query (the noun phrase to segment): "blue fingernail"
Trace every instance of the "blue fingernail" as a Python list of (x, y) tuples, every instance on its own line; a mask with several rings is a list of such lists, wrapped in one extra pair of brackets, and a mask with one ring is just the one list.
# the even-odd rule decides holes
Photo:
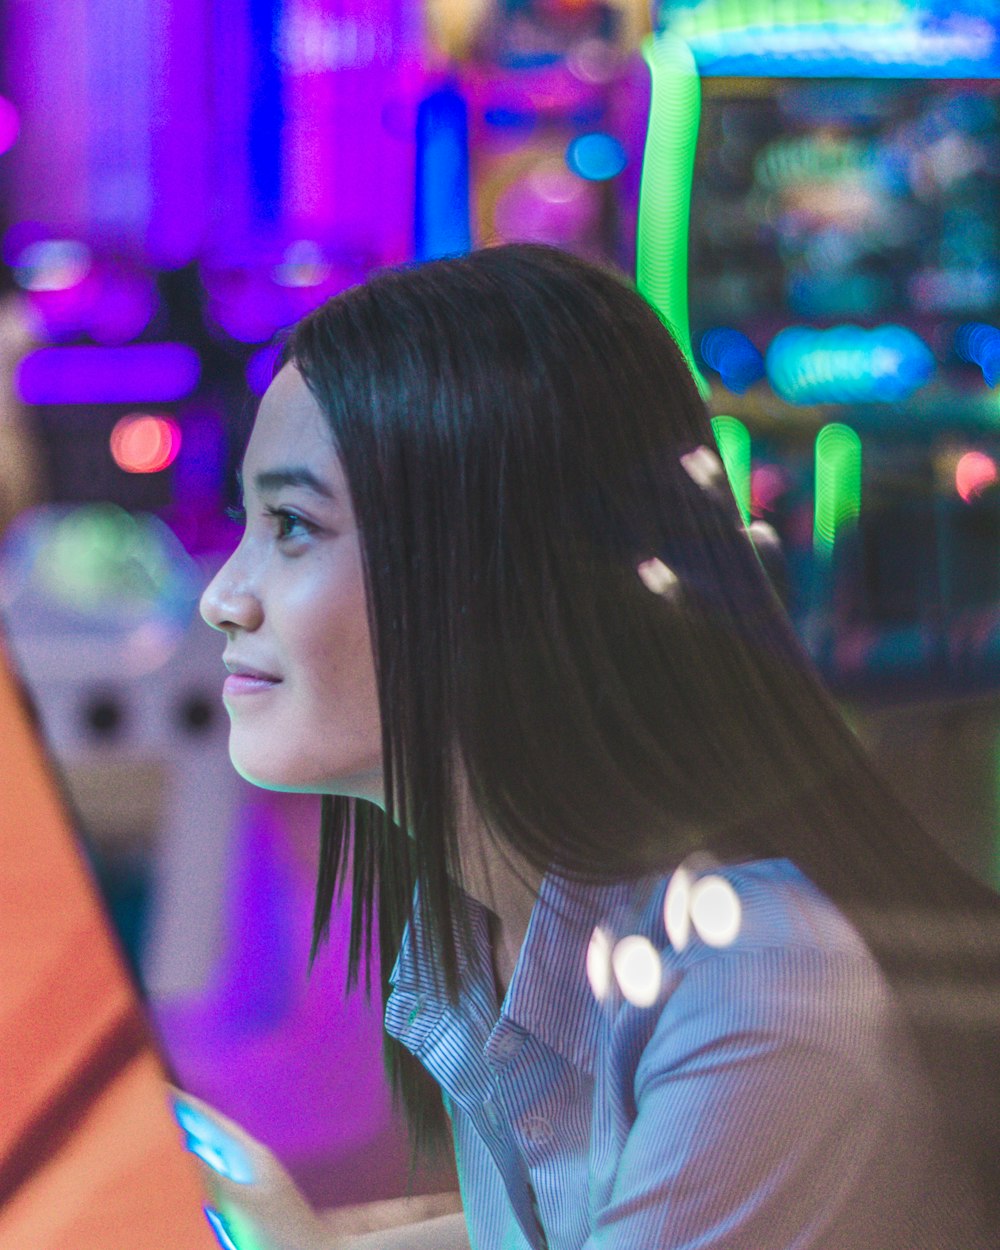
[(173, 1109), (176, 1120), (186, 1136), (185, 1146), (221, 1176), (237, 1183), (248, 1184), (254, 1181), (254, 1172), (249, 1157), (242, 1146), (199, 1110), (179, 1100), (175, 1100)]

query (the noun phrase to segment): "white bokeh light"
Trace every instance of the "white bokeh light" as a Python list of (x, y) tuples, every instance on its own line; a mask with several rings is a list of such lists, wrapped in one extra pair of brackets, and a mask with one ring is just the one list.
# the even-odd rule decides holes
[(599, 1002), (604, 1001), (610, 991), (612, 974), (611, 957), (611, 936), (599, 926), (593, 930), (586, 956), (586, 971), (588, 980), (595, 997)]
[(722, 876), (708, 875), (698, 880), (691, 886), (689, 910), (691, 922), (702, 941), (713, 947), (721, 947), (731, 944), (739, 933), (741, 924), (741, 904), (733, 887)]
[(678, 584), (678, 576), (664, 562), (657, 558), (652, 558), (640, 563), (637, 567), (638, 575), (648, 589), (657, 595), (665, 595), (671, 592)]
[(689, 872), (682, 866), (676, 869), (669, 882), (664, 902), (664, 920), (667, 936), (674, 950), (680, 952), (687, 946), (690, 930), (690, 901), (691, 879)]
[(690, 478), (702, 489), (710, 489), (714, 487), (723, 471), (722, 463), (717, 454), (705, 445), (701, 445), (692, 451), (681, 456), (680, 461)]
[(648, 939), (639, 935), (623, 937), (615, 946), (611, 958), (612, 965), (620, 990), (627, 1001), (638, 1007), (648, 1007), (655, 1003), (659, 995), (661, 980), (661, 962), (659, 953)]

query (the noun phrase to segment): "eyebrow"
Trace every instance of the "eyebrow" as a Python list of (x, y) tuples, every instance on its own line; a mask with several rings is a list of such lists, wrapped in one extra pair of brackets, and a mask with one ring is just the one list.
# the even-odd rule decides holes
[[(271, 493), (284, 487), (303, 487), (322, 497), (333, 501), (337, 499), (337, 493), (330, 485), (319, 478), (309, 469), (303, 466), (291, 466), (262, 471), (254, 476), (254, 486), (260, 494)], [(243, 471), (237, 470), (237, 479), (242, 494), (244, 488)]]

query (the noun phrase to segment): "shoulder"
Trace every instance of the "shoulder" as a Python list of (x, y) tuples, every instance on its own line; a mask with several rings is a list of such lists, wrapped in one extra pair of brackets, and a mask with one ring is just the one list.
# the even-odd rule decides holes
[[(779, 949), (804, 955), (810, 952), (830, 957), (851, 957), (864, 961), (872, 959), (863, 939), (843, 914), (796, 866), (786, 859), (770, 859), (718, 866), (683, 865), (665, 884), (664, 897), (677, 888), (686, 893), (693, 940), (687, 944), (687, 963), (696, 962), (716, 952), (745, 955)], [(716, 902), (706, 906), (707, 886), (712, 882), (723, 882), (731, 903), (738, 913), (738, 924), (733, 927), (731, 940), (711, 942), (711, 927), (724, 895), (721, 890)], [(699, 909), (705, 913), (699, 926)], [(676, 952), (682, 959), (685, 951)]]
[(902, 1015), (887, 980), (860, 935), (836, 906), (788, 861), (772, 860), (686, 871), (686, 876), (665, 881), (642, 917), (648, 938), (659, 946), (662, 982), (656, 1002), (644, 1008), (623, 997), (614, 1030), (636, 1061), (635, 1079), (638, 1086), (658, 1071), (684, 1064), (694, 1055), (787, 1062), (807, 1052), (875, 1077), (907, 1047)]
[(692, 868), (688, 876), (645, 895), (641, 919), (647, 944), (667, 932), (656, 952), (663, 979), (655, 1001), (630, 1001), (617, 975), (619, 993), (609, 1000), (604, 1056), (597, 1073), (599, 1114), (620, 1143), (601, 1197), (600, 1220), (620, 1235), (601, 1244), (628, 1246), (670, 1242), (741, 1247), (772, 1245), (930, 1246), (943, 1244), (922, 1222), (947, 1185), (935, 1168), (936, 1116), (930, 1088), (887, 980), (859, 934), (831, 902), (787, 861)]

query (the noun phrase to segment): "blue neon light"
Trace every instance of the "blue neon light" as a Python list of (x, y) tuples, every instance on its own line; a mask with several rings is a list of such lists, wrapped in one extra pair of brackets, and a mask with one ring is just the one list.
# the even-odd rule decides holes
[(455, 86), (449, 84), (435, 91), (423, 99), (418, 107), (416, 129), (416, 188), (414, 234), (415, 254), (417, 261), (467, 253), (470, 248), (468, 117), (466, 102)]
[(766, 354), (767, 375), (776, 393), (789, 402), (796, 404), (890, 402), (906, 399), (929, 380), (935, 368), (934, 357), (927, 345), (912, 331), (897, 325), (885, 325), (869, 330), (850, 325), (824, 330), (790, 327), (780, 332), (771, 343)]
[(189, 396), (197, 386), (200, 376), (200, 359), (192, 347), (177, 343), (156, 343), (116, 347), (76, 346), (43, 348), (28, 355), (21, 362), (15, 374), (15, 388), (22, 401), (31, 404), (77, 404), (169, 402)]
[(755, 382), (764, 377), (766, 372), (763, 356), (746, 335), (734, 329), (721, 327), (706, 331), (701, 337), (699, 345), (700, 354), (707, 366), (717, 372), (728, 389), (737, 394), (742, 394)]
[(960, 357), (980, 367), (987, 385), (994, 388), (1000, 380), (1000, 328), (984, 323), (965, 323), (955, 333), (955, 350)]
[(267, 222), (277, 221), (280, 215), (282, 187), (282, 135), (285, 116), (281, 62), (273, 53), (279, 42), (279, 24), (282, 6), (271, 0), (247, 0), (252, 62), (247, 141), (250, 175), (256, 212), (260, 220)]
[(527, 132), (533, 128), (537, 121), (537, 113), (533, 111), (502, 106), (495, 106), (484, 109), (483, 118), (487, 125), (499, 129)]
[(254, 395), (263, 396), (275, 374), (277, 361), (283, 346), (281, 342), (272, 342), (258, 349), (247, 362), (245, 374), (248, 387)]
[(203, 1210), (209, 1224), (223, 1250), (240, 1250), (230, 1231), (229, 1227), (222, 1216), (212, 1208), (205, 1206)]
[(995, 14), (982, 5), (952, 0), (945, 6), (913, 0), (889, 0), (867, 5), (868, 13), (860, 17), (855, 6), (843, 4), (838, 0), (785, 0), (780, 15), (768, 0), (746, 0), (738, 7), (723, 0), (698, 0), (694, 3), (660, 2), (657, 25), (688, 41), (702, 75), (904, 77), (943, 78), (990, 78), (1000, 74), (1000, 45)]
[(614, 136), (601, 132), (593, 132), (576, 137), (570, 142), (566, 155), (567, 166), (577, 175), (589, 181), (606, 181), (620, 174), (627, 164), (627, 157), (623, 146)]

